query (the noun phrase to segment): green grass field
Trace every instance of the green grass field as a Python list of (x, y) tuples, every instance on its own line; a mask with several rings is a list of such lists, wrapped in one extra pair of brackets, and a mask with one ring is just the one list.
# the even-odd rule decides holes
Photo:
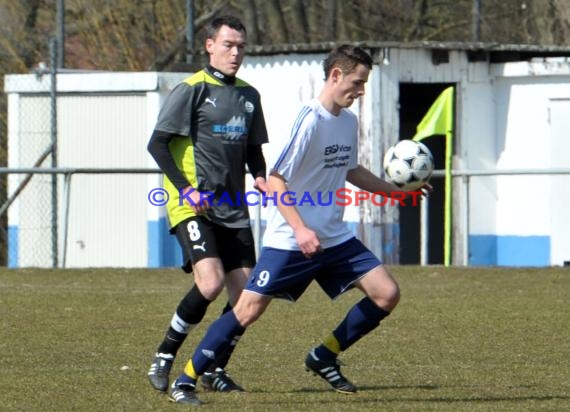
[[(298, 304), (276, 301), (243, 338), (229, 367), (230, 374), (249, 391), (244, 394), (215, 394), (199, 392), (206, 411), (443, 411), (570, 411), (570, 268), (524, 269), (413, 267), (390, 267), (402, 287), (402, 299), (396, 311), (375, 331), (342, 355), (345, 374), (360, 388), (357, 395), (334, 394), (320, 379), (305, 372), (302, 364), (307, 351), (334, 327), (360, 295), (354, 290), (333, 303), (316, 287), (311, 287)], [(169, 411), (195, 409), (169, 403), (166, 396), (152, 390), (145, 376), (153, 353), (163, 335), (175, 306), (191, 283), (191, 277), (178, 270), (0, 270), (0, 411)], [(174, 366), (175, 375), (181, 370), (207, 325), (222, 310), (223, 298), (212, 305), (202, 326), (193, 331)]]

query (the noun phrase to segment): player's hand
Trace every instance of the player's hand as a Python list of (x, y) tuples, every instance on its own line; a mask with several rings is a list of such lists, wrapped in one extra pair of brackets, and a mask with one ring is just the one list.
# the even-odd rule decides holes
[[(190, 190), (191, 190), (190, 194), (186, 196), (184, 200), (193, 211), (197, 214), (203, 213), (204, 212), (211, 207), (209, 200), (207, 195), (196, 190), (190, 187), (184, 189), (183, 193), (186, 194)], [(190, 200), (186, 199), (190, 197)]]
[(420, 200), (425, 197), (429, 197), (429, 193), (433, 192), (433, 187), (428, 183), (424, 183), (420, 188), (413, 190), (408, 191), (407, 190), (405, 199), (412, 198), (416, 201), (418, 196), (420, 196)]
[(432, 187), (429, 183), (425, 183), (417, 190), (421, 191), (422, 195), (422, 197), (429, 197), (429, 194), (433, 192), (433, 185)]
[[(254, 182), (254, 188), (259, 191), (262, 195), (268, 192), (268, 186), (266, 181), (265, 178), (261, 177), (257, 177)], [(263, 207), (267, 207), (267, 200), (265, 196), (262, 196), (262, 203)]]
[(316, 254), (322, 252), (322, 249), (320, 241), (316, 233), (305, 226), (295, 231), (295, 236), (298, 244), (301, 250), (305, 257), (310, 258)]

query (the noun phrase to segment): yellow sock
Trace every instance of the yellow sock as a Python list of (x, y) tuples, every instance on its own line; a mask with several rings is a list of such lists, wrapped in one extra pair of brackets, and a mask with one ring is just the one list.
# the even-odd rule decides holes
[(333, 334), (328, 335), (323, 341), (323, 345), (329, 350), (334, 353), (338, 355), (341, 351), (340, 344), (336, 338)]
[(197, 380), (198, 377), (194, 369), (192, 362), (192, 360), (189, 360), (184, 369), (184, 373), (190, 377), (195, 380)]

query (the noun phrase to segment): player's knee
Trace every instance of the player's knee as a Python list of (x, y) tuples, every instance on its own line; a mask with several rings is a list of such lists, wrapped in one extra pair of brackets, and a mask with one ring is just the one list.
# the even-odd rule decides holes
[(208, 299), (212, 301), (216, 299), (223, 290), (225, 285), (223, 279), (219, 279), (213, 276), (208, 279), (202, 279), (196, 282), (203, 296)]
[(200, 287), (203, 292), (204, 296), (213, 301), (214, 300), (219, 296), (223, 289), (223, 284), (221, 285), (208, 285), (204, 287)]
[(400, 289), (398, 284), (394, 282), (393, 286), (392, 286), (388, 292), (388, 296), (387, 298), (390, 303), (391, 308), (393, 309), (399, 302), (401, 294)]
[(247, 327), (256, 321), (262, 315), (264, 311), (266, 306), (257, 302), (252, 302), (242, 299), (240, 299), (234, 308), (235, 315), (239, 322), (243, 327)]
[(216, 299), (218, 295), (222, 292), (225, 286), (225, 274), (220, 260), (216, 258), (205, 258), (194, 264), (193, 269), (195, 283), (205, 297), (212, 301)]
[(400, 290), (399, 285), (395, 282), (391, 282), (386, 284), (377, 295), (371, 297), (371, 298), (377, 306), (386, 310), (391, 311), (395, 308), (398, 303), (400, 299)]
[(261, 313), (254, 311), (250, 311), (243, 313), (238, 319), (240, 323), (243, 327), (247, 327), (249, 326), (257, 320), (261, 315)]

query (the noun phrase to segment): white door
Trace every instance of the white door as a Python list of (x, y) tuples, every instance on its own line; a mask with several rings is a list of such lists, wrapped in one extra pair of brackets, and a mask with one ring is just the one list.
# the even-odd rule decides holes
[[(555, 175), (552, 177), (551, 196), (551, 216), (552, 220), (551, 233), (551, 265), (563, 265), (565, 261), (570, 263), (570, 216), (568, 209), (570, 202), (570, 175)], [(570, 100), (551, 100), (550, 111), (551, 135), (551, 162), (550, 166), (553, 168), (570, 168)]]
[[(146, 267), (148, 246), (146, 229), (147, 221), (147, 176), (143, 174), (77, 174), (72, 177), (70, 195), (66, 263), (66, 267)], [(121, 169), (146, 167), (147, 157), (146, 148), (147, 140), (147, 110), (145, 94), (74, 94), (58, 97), (58, 135), (58, 161), (60, 167), (103, 168), (117, 168)]]

